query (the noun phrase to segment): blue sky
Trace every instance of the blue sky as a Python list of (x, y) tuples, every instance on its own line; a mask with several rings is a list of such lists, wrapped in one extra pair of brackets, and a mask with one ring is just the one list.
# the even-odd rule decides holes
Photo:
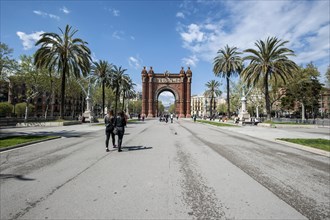
[[(322, 76), (320, 80), (324, 80), (324, 74), (329, 64), (330, 32), (330, 1), (326, 0), (315, 1), (263, 0), (256, 1), (250, 0), (240, 1), (236, 0), (228, 1), (100, 1), (46, 1), (19, 1), (15, 0), (5, 1), (1, 0), (1, 42), (5, 43), (14, 49), (13, 57), (17, 58), (23, 54), (32, 55), (37, 49), (34, 44), (42, 32), (54, 32), (59, 33), (59, 28), (65, 29), (66, 23), (78, 30), (75, 36), (88, 42), (94, 60), (104, 60), (127, 69), (128, 73), (137, 85), (136, 90), (141, 90), (141, 71), (144, 66), (153, 66), (154, 72), (161, 73), (167, 71), (178, 74), (182, 65), (186, 70), (189, 65), (193, 73), (192, 88), (192, 94), (202, 94), (205, 89), (205, 83), (213, 79), (222, 82), (222, 90), (225, 91), (225, 79), (215, 77), (212, 71), (212, 64), (218, 50), (226, 45), (238, 47), (241, 51), (248, 48), (254, 48), (254, 43), (258, 40), (263, 40), (270, 36), (275, 36), (281, 39), (290, 41), (286, 46), (295, 51), (297, 56), (292, 58), (298, 65), (304, 65), (312, 61), (318, 68)], [(174, 102), (171, 94), (161, 93), (165, 102)]]

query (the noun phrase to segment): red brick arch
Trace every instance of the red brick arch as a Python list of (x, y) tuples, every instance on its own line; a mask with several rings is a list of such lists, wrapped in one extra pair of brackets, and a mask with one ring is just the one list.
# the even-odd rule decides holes
[(173, 74), (166, 71), (165, 73), (154, 73), (152, 66), (147, 73), (145, 66), (141, 73), (142, 77), (142, 116), (152, 117), (156, 117), (158, 113), (158, 106), (157, 106), (159, 94), (165, 91), (171, 92), (175, 96), (176, 114), (180, 117), (191, 117), (190, 107), (191, 101), (191, 91), (192, 73), (189, 66), (187, 71), (185, 72), (183, 66), (179, 74)]

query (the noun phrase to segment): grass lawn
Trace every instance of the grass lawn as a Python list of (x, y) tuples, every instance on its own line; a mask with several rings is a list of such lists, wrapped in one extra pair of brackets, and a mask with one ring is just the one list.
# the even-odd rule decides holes
[(289, 142), (311, 147), (324, 150), (326, 151), (330, 151), (330, 140), (324, 139), (299, 139), (281, 138), (277, 139), (280, 140)]
[(13, 146), (20, 144), (32, 142), (41, 140), (45, 140), (56, 137), (58, 136), (10, 136), (12, 137), (8, 137), (0, 138), (0, 148), (3, 148)]
[(197, 120), (197, 122), (209, 124), (217, 126), (221, 126), (238, 127), (235, 125), (224, 123), (212, 121), (202, 120)]

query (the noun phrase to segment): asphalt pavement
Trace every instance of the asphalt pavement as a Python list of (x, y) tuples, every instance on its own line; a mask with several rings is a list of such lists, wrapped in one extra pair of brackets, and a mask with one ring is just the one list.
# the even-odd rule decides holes
[(330, 218), (328, 207), (330, 203), (329, 180), (329, 157), (277, 142), (275, 138), (290, 137), (329, 138), (327, 128), (309, 129), (291, 129), (263, 128), (255, 126), (233, 127), (216, 127), (192, 122), (188, 119), (180, 119), (172, 124), (150, 120), (128, 124), (124, 138), (123, 152), (118, 152), (114, 149), (107, 153), (104, 146), (104, 127), (87, 124), (62, 127), (39, 127), (0, 129), (1, 135), (54, 134), (63, 136), (62, 138), (6, 151), (0, 153), (0, 197), (1, 201), (0, 218), (5, 219), (309, 219), (323, 219)]

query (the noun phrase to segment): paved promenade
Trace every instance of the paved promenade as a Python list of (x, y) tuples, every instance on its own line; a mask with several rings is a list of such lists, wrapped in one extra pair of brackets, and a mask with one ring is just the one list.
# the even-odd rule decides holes
[(330, 164), (329, 157), (300, 148), (296, 148), (275, 141), (275, 138), (290, 137), (329, 138), (327, 128), (307, 129), (290, 129), (264, 128), (253, 126), (219, 128), (214, 126), (195, 123), (188, 119), (180, 119), (172, 124), (151, 120), (127, 124), (123, 152), (112, 151), (106, 154), (104, 144), (104, 127), (86, 124), (63, 127), (43, 127), (8, 129), (1, 129), (1, 135), (48, 134), (56, 134), (64, 137), (11, 150), (0, 153), (0, 212), (0, 219), (325, 219), (330, 218), (329, 206), (330, 202)]

